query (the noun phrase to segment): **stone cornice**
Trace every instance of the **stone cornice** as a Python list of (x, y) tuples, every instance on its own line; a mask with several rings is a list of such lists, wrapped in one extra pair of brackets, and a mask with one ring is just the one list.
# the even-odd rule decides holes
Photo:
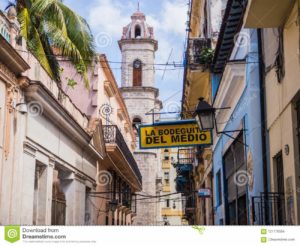
[(122, 92), (154, 92), (155, 94), (156, 99), (159, 95), (159, 90), (157, 88), (153, 87), (121, 87), (120, 90)]
[(24, 141), (23, 145), (23, 149), (24, 153), (25, 153), (33, 157), (37, 156), (36, 155), (37, 148), (29, 142), (28, 141)]
[(134, 38), (135, 39), (122, 39), (118, 41), (119, 47), (121, 49), (122, 49), (122, 45), (125, 44), (134, 44), (145, 43), (149, 43), (154, 45), (154, 51), (157, 51), (158, 47), (158, 41), (154, 39), (149, 38), (149, 39), (142, 38), (138, 39)]
[(87, 147), (87, 149), (97, 157), (102, 158), (102, 157), (90, 143), (91, 141), (91, 137), (76, 121), (64, 108), (54, 97), (50, 92), (39, 83), (35, 83), (26, 88), (25, 93), (26, 101), (30, 102), (31, 101), (37, 101), (42, 105), (44, 114), (45, 112), (50, 120), (51, 118), (53, 122), (60, 127), (61, 130), (66, 134), (72, 137), (79, 145)]
[(0, 34), (0, 62), (2, 62), (6, 64), (9, 64), (10, 69), (15, 75), (19, 75), (29, 69), (30, 67), (27, 63), (18, 53)]

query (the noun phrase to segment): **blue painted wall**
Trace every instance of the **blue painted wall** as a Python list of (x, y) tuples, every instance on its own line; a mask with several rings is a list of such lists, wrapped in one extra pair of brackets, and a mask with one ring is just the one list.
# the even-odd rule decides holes
[[(247, 203), (248, 209), (248, 218), (250, 223), (251, 199), (254, 196), (259, 196), (261, 191), (263, 193), (263, 162), (262, 153), (261, 120), (260, 88), (259, 73), (257, 31), (248, 29), (250, 36), (248, 47), (241, 47), (232, 55), (231, 59), (246, 59), (246, 87), (236, 106), (232, 115), (232, 119), (226, 125), (225, 130), (234, 130), (238, 129), (242, 120), (244, 123), (244, 127), (248, 130), (244, 133), (246, 143), (249, 147), (246, 147), (246, 156), (249, 150), (251, 151), (253, 160), (253, 169), (254, 185), (252, 191), (248, 190), (247, 194), (248, 199)], [(225, 197), (224, 198), (223, 157), (226, 143), (231, 139), (225, 135), (222, 135), (219, 140), (214, 150), (213, 157), (214, 187), (215, 197), (217, 197), (218, 189), (216, 175), (219, 170), (221, 170), (222, 188), (223, 202), (219, 207), (215, 200), (215, 224), (225, 223), (225, 209), (224, 205)], [(212, 76), (212, 80), (213, 96), (216, 92), (214, 90), (217, 83), (218, 76)]]

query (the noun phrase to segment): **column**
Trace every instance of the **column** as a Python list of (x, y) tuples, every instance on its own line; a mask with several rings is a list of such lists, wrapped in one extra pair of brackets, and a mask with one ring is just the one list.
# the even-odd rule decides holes
[(22, 188), (18, 194), (15, 194), (21, 199), (19, 200), (21, 204), (21, 213), (20, 224), (22, 225), (27, 224), (31, 225), (33, 222), (33, 212), (34, 190), (34, 184), (35, 170), (36, 162), (35, 158), (36, 150), (33, 146), (28, 143), (24, 143), (23, 165), (22, 184)]
[(47, 225), (51, 225), (52, 204), (52, 197), (53, 179), (53, 172), (55, 165), (55, 160), (52, 156), (51, 158), (50, 156), (49, 161), (47, 168), (47, 188), (46, 195), (47, 193), (46, 200), (46, 213), (45, 224)]

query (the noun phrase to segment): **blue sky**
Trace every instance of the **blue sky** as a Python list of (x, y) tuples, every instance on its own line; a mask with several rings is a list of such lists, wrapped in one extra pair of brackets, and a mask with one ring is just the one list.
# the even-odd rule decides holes
[[(95, 39), (98, 53), (105, 53), (109, 61), (116, 62), (121, 62), (121, 54), (117, 42), (120, 38), (122, 33), (122, 28), (130, 22), (130, 17), (137, 8), (137, 0), (66, 0), (63, 2), (77, 12), (87, 20), (91, 27)], [(156, 54), (156, 64), (163, 64), (167, 62), (170, 55), (169, 63), (182, 62), (182, 58), (184, 50), (185, 28), (185, 24), (187, 20), (188, 0), (140, 0), (140, 10), (145, 13), (148, 24), (154, 27), (155, 38), (158, 40), (159, 48)], [(168, 66), (164, 72), (164, 66), (157, 66), (156, 75), (156, 85), (160, 90), (160, 98), (164, 103), (165, 111), (175, 111), (179, 109), (182, 91), (183, 72), (183, 68), (175, 68), (175, 70), (169, 70), (173, 68)], [(120, 85), (120, 64), (114, 63), (110, 63), (118, 82)], [(7, 2), (6, 0), (0, 0), (0, 8), (3, 9)]]

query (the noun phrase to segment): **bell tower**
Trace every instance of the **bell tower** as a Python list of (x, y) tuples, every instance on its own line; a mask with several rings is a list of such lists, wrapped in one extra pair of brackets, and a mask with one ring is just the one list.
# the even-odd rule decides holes
[[(159, 91), (155, 86), (155, 53), (158, 48), (158, 43), (154, 38), (154, 33), (153, 28), (146, 23), (146, 16), (140, 11), (138, 6), (138, 10), (131, 16), (131, 22), (123, 28), (123, 33), (121, 39), (118, 43), (122, 54), (121, 93), (126, 105), (134, 127), (138, 128), (138, 124), (149, 124), (153, 123), (152, 115), (146, 114), (153, 111), (158, 112), (162, 109), (162, 104), (158, 97)], [(157, 195), (156, 188), (156, 180), (160, 172), (160, 158), (158, 150), (142, 150), (138, 149), (133, 153), (142, 175), (143, 181), (143, 189), (141, 194), (153, 195)], [(159, 219), (160, 213), (158, 206), (155, 202), (151, 203), (145, 203), (137, 201), (137, 215), (134, 221), (135, 225), (155, 225)], [(137, 135), (137, 147), (139, 141)], [(157, 115), (154, 120), (158, 119)]]
[(122, 53), (122, 87), (142, 86), (145, 87), (154, 87), (154, 73), (155, 75), (154, 66), (155, 53), (158, 47), (158, 42), (154, 39), (153, 28), (146, 23), (146, 17), (142, 12), (138, 11), (131, 16), (131, 23), (123, 28), (123, 34), (121, 39), (119, 42), (119, 46)]

